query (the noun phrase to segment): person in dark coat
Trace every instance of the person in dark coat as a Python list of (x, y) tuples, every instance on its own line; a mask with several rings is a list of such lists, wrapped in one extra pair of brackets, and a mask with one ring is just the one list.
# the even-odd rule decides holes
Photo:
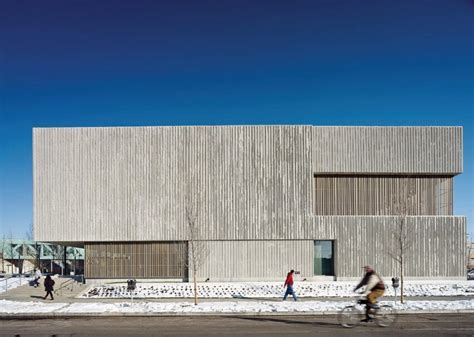
[(49, 294), (51, 296), (51, 300), (54, 300), (52, 292), (54, 291), (53, 287), (55, 283), (54, 280), (51, 279), (50, 275), (47, 275), (45, 279), (44, 283), (46, 294), (43, 298), (44, 299), (46, 299)]
[(284, 288), (285, 286), (287, 287), (283, 300), (286, 300), (287, 297), (290, 293), (293, 297), (294, 301), (297, 301), (297, 298), (293, 288), (293, 284), (294, 284), (293, 278), (294, 270), (291, 270), (287, 275), (287, 277), (284, 284)]
[(376, 307), (377, 298), (384, 295), (385, 287), (384, 283), (382, 279), (375, 271), (371, 266), (364, 266), (365, 275), (359, 284), (354, 288), (354, 293), (360, 288), (364, 286), (366, 287), (364, 293), (367, 297), (366, 314), (366, 318), (362, 322), (369, 322), (371, 319), (369, 315), (370, 309)]

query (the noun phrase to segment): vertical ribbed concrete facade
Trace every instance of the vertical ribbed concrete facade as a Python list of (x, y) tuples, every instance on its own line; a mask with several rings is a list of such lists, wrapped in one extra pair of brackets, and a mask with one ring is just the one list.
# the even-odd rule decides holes
[[(409, 202), (405, 220), (413, 238), (406, 268), (408, 277), (463, 277), (466, 218), (453, 216), (453, 177), (462, 172), (462, 127), (327, 127), (305, 126), (190, 126), (182, 127), (40, 128), (33, 130), (34, 168), (34, 223), (36, 240), (82, 245), (86, 248), (86, 277), (131, 277), (143, 275), (156, 275), (155, 270), (166, 270), (162, 277), (173, 277), (169, 266), (182, 265), (181, 254), (175, 254), (190, 238), (187, 228), (186, 207), (195, 210), (200, 239), (207, 248), (208, 254), (200, 273), (203, 279), (220, 280), (249, 280), (280, 279), (289, 268), (297, 270), (307, 279), (325, 275), (341, 279), (361, 276), (361, 266), (372, 263), (382, 275), (397, 275), (397, 266), (389, 255), (400, 214), (393, 207), (394, 203)], [(320, 241), (331, 241), (333, 271), (321, 271), (317, 248)], [(127, 260), (144, 267), (126, 266)], [(148, 249), (154, 243), (161, 245), (154, 251)], [(88, 247), (94, 247), (94, 254), (87, 256)], [(153, 257), (146, 254), (164, 254), (165, 258)], [(140, 275), (124, 275), (135, 270)]]

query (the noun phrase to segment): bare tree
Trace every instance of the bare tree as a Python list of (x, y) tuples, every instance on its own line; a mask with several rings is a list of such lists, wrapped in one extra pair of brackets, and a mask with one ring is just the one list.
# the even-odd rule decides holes
[(9, 247), (8, 247), (10, 255), (10, 263), (12, 271), (12, 275), (14, 272), (14, 268), (16, 267), (19, 269), (18, 263), (19, 265), (19, 258), (18, 260), (16, 266), (14, 262), (15, 260), (15, 247), (14, 243), (13, 234), (11, 230), (10, 229), (9, 236)]
[(18, 273), (23, 273), (23, 267), (24, 257), (26, 254), (26, 246), (23, 240), (14, 240), (12, 231), (10, 230), (8, 239), (9, 243), (7, 247), (9, 254), (10, 264), (12, 267), (12, 274), (15, 267), (18, 269)]
[(17, 249), (18, 251), (18, 256), (19, 272), (21, 275), (24, 271), (25, 262), (24, 264), (24, 262), (28, 252), (27, 247), (27, 246), (25, 243), (24, 239), (20, 239), (19, 246)]
[(186, 216), (188, 236), (188, 255), (189, 257), (186, 261), (186, 265), (188, 269), (192, 271), (194, 287), (194, 304), (198, 305), (197, 277), (198, 272), (207, 258), (208, 252), (207, 246), (204, 241), (200, 240), (200, 236), (199, 227), (196, 222), (197, 218), (196, 210), (191, 209), (190, 207), (186, 207)]
[(25, 238), (27, 242), (27, 255), (32, 257), (33, 258), (33, 262), (34, 268), (40, 268), (41, 248), (41, 246), (37, 243), (39, 242), (34, 241), (34, 228), (33, 223), (30, 223), (30, 225), (27, 231), (25, 231)]
[(25, 232), (25, 239), (28, 241), (33, 241), (33, 233), (34, 229), (33, 227), (33, 223), (30, 223), (29, 227), (28, 228)]
[[(55, 244), (53, 250), (53, 261), (58, 261), (59, 259), (59, 263), (57, 263), (61, 268), (61, 275), (64, 275), (64, 267), (63, 262), (65, 251), (65, 247), (59, 244)], [(51, 272), (53, 272), (52, 269)]]
[(77, 249), (76, 247), (72, 247), (72, 250), (71, 248), (73, 255), (73, 267), (72, 265), (73, 271), (72, 269), (74, 276), (76, 275), (76, 271), (77, 267), (76, 269), (77, 253)]
[(6, 242), (7, 240), (6, 234), (3, 234), (2, 239), (1, 247), (2, 263), (2, 272), (5, 272), (5, 255), (7, 244)]
[(406, 260), (411, 250), (413, 243), (413, 230), (407, 224), (407, 216), (413, 214), (414, 200), (416, 192), (409, 180), (407, 179), (398, 197), (389, 208), (389, 214), (395, 215), (395, 227), (392, 233), (392, 245), (388, 247), (387, 252), (388, 254), (398, 265), (400, 276), (400, 299), (401, 303), (404, 303), (404, 277)]

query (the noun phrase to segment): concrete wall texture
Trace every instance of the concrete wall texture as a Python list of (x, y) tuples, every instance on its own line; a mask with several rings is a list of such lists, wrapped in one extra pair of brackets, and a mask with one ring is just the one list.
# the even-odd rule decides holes
[[(446, 215), (411, 213), (406, 219), (412, 243), (407, 260), (406, 275), (413, 277), (464, 277), (466, 218), (451, 215), (452, 191), (452, 184), (439, 184), (434, 180), (441, 176), (449, 179), (462, 172), (462, 127), (326, 127), (304, 126), (191, 126), (183, 127), (40, 128), (33, 130), (34, 176), (34, 232), (36, 240), (83, 244), (89, 242), (186, 241), (190, 238), (186, 219), (186, 208), (195, 210), (200, 239), (207, 245), (209, 253), (202, 269), (201, 277), (219, 280), (279, 279), (290, 269), (300, 270), (302, 277), (313, 278), (314, 240), (334, 240), (335, 277), (339, 279), (361, 276), (361, 266), (372, 263), (382, 275), (396, 275), (397, 267), (387, 251), (393, 243), (393, 234), (400, 219), (397, 215), (317, 215), (315, 205), (326, 201), (316, 199), (315, 176), (332, 175), (375, 177), (389, 176), (402, 186), (405, 177), (416, 179), (431, 179), (430, 188), (434, 204), (443, 203)], [(381, 191), (372, 191), (380, 198)], [(399, 187), (385, 190), (399, 191)]]

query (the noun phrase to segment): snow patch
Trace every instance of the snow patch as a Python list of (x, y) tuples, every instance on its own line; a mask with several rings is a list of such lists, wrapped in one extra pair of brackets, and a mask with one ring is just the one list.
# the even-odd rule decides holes
[[(137, 283), (136, 290), (132, 293), (127, 290), (127, 285), (124, 283), (93, 286), (79, 297), (86, 298), (130, 298), (133, 294), (133, 298), (194, 298), (193, 286), (191, 283)], [(234, 298), (238, 299), (253, 298), (278, 298), (283, 296), (285, 290), (279, 282), (233, 282), (231, 283), (198, 283), (198, 293), (200, 298)], [(414, 281), (406, 282), (404, 291), (406, 296), (472, 296), (474, 292), (474, 281)], [(352, 291), (356, 282), (348, 282), (339, 281), (335, 282), (302, 282), (296, 283), (294, 288), (298, 297), (308, 298), (315, 297), (351, 297), (359, 296)], [(395, 294), (392, 287), (388, 287), (384, 296), (391, 296)]]

